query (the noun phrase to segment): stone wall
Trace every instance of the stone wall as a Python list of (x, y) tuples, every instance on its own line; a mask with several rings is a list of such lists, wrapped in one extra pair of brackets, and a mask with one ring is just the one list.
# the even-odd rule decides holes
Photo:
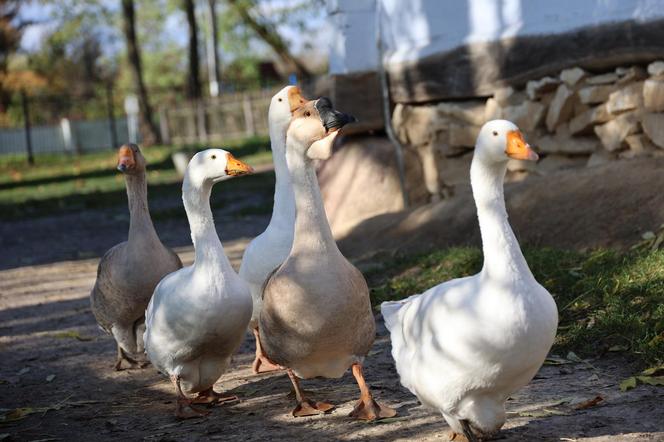
[(507, 87), (496, 90), (491, 98), (420, 105), (397, 104), (393, 116), (393, 124), (401, 141), (415, 149), (423, 165), (424, 183), (433, 201), (446, 196), (451, 188), (469, 180), (469, 166), (476, 137), (482, 124), (491, 119), (503, 118), (515, 122), (525, 134), (527, 140), (542, 157), (537, 164), (511, 160), (508, 166), (508, 181), (520, 180), (531, 174), (545, 175), (558, 170), (579, 167), (590, 167), (612, 161), (644, 156), (664, 156), (664, 61), (657, 61), (645, 66), (620, 67), (610, 72), (590, 73), (578, 67), (564, 70), (556, 77), (548, 76), (528, 83), (522, 88)]

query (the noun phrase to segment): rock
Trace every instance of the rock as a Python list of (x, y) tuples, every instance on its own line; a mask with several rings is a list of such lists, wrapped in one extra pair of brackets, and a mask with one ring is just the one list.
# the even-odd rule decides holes
[(651, 154), (655, 150), (655, 146), (645, 134), (634, 134), (626, 137), (625, 141), (629, 147), (628, 151), (621, 152), (619, 155), (620, 158), (633, 158), (641, 156), (646, 156)]
[(602, 85), (598, 86), (590, 86), (582, 88), (578, 91), (578, 95), (581, 102), (585, 104), (592, 104), (601, 103), (607, 100), (611, 93), (613, 93), (618, 88), (614, 85)]
[(481, 128), (480, 126), (464, 125), (452, 123), (449, 128), (449, 146), (463, 146), (472, 147), (476, 144), (477, 137)]
[(599, 150), (591, 155), (588, 159), (586, 166), (589, 167), (594, 167), (602, 165), (607, 163), (615, 159), (615, 154), (610, 153), (605, 150)]
[(548, 112), (546, 118), (546, 124), (547, 128), (551, 133), (555, 128), (555, 127), (561, 123), (568, 121), (572, 114), (573, 108), (574, 108), (575, 96), (574, 92), (568, 88), (565, 84), (561, 84), (556, 91), (555, 95), (549, 106)]
[(644, 103), (643, 82), (636, 82), (619, 89), (611, 94), (606, 104), (608, 112), (614, 115), (630, 110), (642, 108)]
[(584, 104), (583, 102), (582, 104), (580, 100), (575, 100), (573, 112), (573, 116), (575, 117), (589, 110), (590, 109), (590, 105)]
[(526, 86), (526, 92), (529, 99), (534, 100), (538, 98), (548, 92), (555, 90), (560, 83), (560, 80), (552, 77), (545, 77), (541, 79), (529, 81)]
[(448, 121), (439, 115), (435, 106), (427, 105), (409, 105), (397, 104), (393, 114), (393, 125), (396, 133), (401, 142), (415, 146), (426, 144), (430, 142), (435, 132), (441, 130), (447, 125)]
[(648, 113), (643, 116), (642, 121), (643, 130), (653, 143), (660, 148), (664, 148), (664, 113)]
[(490, 98), (486, 101), (485, 108), (485, 113), (484, 118), (486, 122), (491, 120), (504, 118), (502, 116), (502, 109), (498, 102), (495, 98)]
[(606, 104), (601, 104), (601, 105), (591, 108), (573, 118), (569, 123), (569, 129), (571, 134), (575, 134), (591, 132), (592, 126), (599, 123), (607, 122), (611, 118), (607, 108)]
[(466, 102), (441, 102), (436, 105), (439, 114), (450, 117), (453, 117), (464, 122), (475, 125), (480, 126), (484, 123), (484, 118), (485, 106), (484, 102), (470, 101)]
[(539, 124), (541, 122), (545, 112), (546, 107), (542, 103), (531, 101), (525, 101), (517, 106), (509, 106), (502, 109), (502, 118), (512, 121), (523, 131), (528, 132), (532, 132)]
[(566, 84), (571, 87), (576, 85), (577, 83), (588, 75), (588, 73), (582, 69), (578, 67), (563, 70), (560, 74), (560, 79)]
[(655, 112), (664, 111), (664, 80), (659, 80), (649, 79), (644, 82), (643, 95), (644, 106), (646, 110)]
[(615, 84), (621, 85), (626, 84), (633, 81), (639, 81), (644, 79), (648, 76), (644, 69), (638, 66), (634, 66), (629, 68), (617, 68), (616, 73), (621, 77)]
[(605, 74), (599, 75), (587, 78), (585, 80), (587, 84), (594, 85), (603, 85), (610, 84), (616, 82), (619, 78), (616, 73), (607, 73)]
[(637, 132), (639, 124), (637, 112), (629, 112), (620, 115), (616, 118), (602, 125), (596, 126), (594, 127), (594, 131), (600, 139), (604, 147), (609, 151), (614, 151), (619, 150), (622, 146), (624, 141), (627, 136)]
[(473, 156), (472, 152), (451, 158), (444, 158), (439, 164), (439, 172), (442, 180), (446, 185), (453, 186), (470, 182), (470, 176), (469, 171)]
[(600, 141), (595, 137), (570, 137), (562, 135), (557, 135), (553, 136), (547, 135), (538, 140), (536, 145), (536, 151), (547, 154), (558, 154), (560, 153), (578, 155), (593, 153), (600, 148)]
[(664, 77), (664, 61), (657, 61), (650, 63), (647, 68), (647, 73), (654, 77)]
[(564, 169), (579, 167), (583, 167), (587, 163), (586, 157), (579, 157), (581, 156), (572, 157), (561, 155), (552, 154), (548, 155), (537, 163), (537, 173), (545, 175)]
[(513, 104), (510, 99), (515, 93), (514, 87), (509, 86), (508, 87), (500, 88), (495, 91), (493, 97), (500, 106), (505, 106)]

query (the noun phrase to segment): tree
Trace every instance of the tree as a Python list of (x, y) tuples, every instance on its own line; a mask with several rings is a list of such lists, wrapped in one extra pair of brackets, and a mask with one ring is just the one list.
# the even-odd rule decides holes
[(311, 72), (299, 59), (292, 55), (287, 45), (276, 30), (273, 24), (269, 23), (266, 19), (256, 12), (256, 3), (252, 0), (227, 0), (230, 5), (235, 9), (246, 26), (252, 29), (264, 42), (268, 44), (281, 59), (288, 65), (293, 67), (297, 75), (303, 78), (307, 78), (312, 76)]
[(21, 2), (17, 0), (0, 0), (0, 113), (5, 113), (11, 101), (12, 92), (6, 84), (8, 75), (9, 61), (11, 55), (15, 53), (18, 48), (21, 38), (23, 29), (30, 23), (23, 21), (18, 21), (17, 16)]
[(188, 58), (189, 71), (187, 81), (187, 94), (188, 98), (193, 100), (200, 99), (202, 95), (201, 90), (201, 86), (199, 64), (199, 57), (197, 31), (197, 25), (195, 13), (195, 6), (193, 0), (183, 0), (183, 7), (186, 13), (189, 31)]
[(138, 95), (141, 128), (144, 144), (148, 145), (161, 142), (160, 136), (154, 121), (152, 108), (149, 101), (148, 93), (143, 80), (139, 44), (136, 36), (135, 21), (135, 10), (133, 0), (122, 0), (123, 28), (127, 46), (128, 58), (132, 73), (135, 89)]
[(208, 44), (207, 49), (207, 58), (210, 95), (213, 97), (218, 97), (220, 90), (220, 76), (219, 67), (218, 44), (218, 29), (216, 9), (216, 0), (207, 0), (207, 14), (209, 30), (209, 34), (206, 40)]

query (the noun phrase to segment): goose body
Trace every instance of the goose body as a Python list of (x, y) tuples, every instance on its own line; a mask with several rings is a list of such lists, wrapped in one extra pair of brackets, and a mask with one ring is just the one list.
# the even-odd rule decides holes
[(505, 421), (505, 402), (509, 396), (529, 382), (537, 373), (553, 343), (557, 326), (557, 307), (549, 292), (535, 280), (525, 260), (507, 219), (503, 193), (503, 182), (508, 157), (523, 159), (537, 159), (536, 155), (524, 141), (515, 125), (502, 119), (487, 123), (481, 130), (471, 167), (471, 179), (483, 243), (484, 265), (479, 274), (449, 281), (402, 301), (382, 303), (381, 310), (392, 339), (392, 353), (402, 384), (420, 399), (423, 404), (440, 412), (455, 433), (464, 433), (470, 440), (491, 435), (500, 429)]
[(96, 281), (90, 295), (92, 311), (100, 327), (114, 337), (117, 343), (118, 355), (115, 367), (120, 370), (123, 359), (135, 364), (135, 358), (143, 353), (144, 314), (155, 287), (164, 276), (182, 267), (181, 261), (176, 254), (161, 243), (153, 226), (148, 209), (147, 200), (147, 186), (145, 172), (145, 161), (136, 145), (123, 145), (119, 151), (119, 168), (125, 175), (129, 203), (130, 221), (128, 240), (116, 245), (104, 254), (99, 263)]
[(269, 130), (276, 182), (272, 215), (268, 226), (265, 231), (251, 241), (244, 252), (239, 274), (248, 284), (251, 292), (253, 303), (252, 317), (249, 326), (256, 339), (256, 356), (253, 366), (254, 372), (267, 371), (275, 368), (263, 355), (258, 332), (258, 321), (262, 308), (263, 288), (268, 277), (288, 257), (293, 241), (295, 217), (295, 204), (292, 186), (286, 160), (286, 133), (293, 111), (304, 101), (298, 88), (294, 86), (287, 86), (281, 90), (272, 98), (268, 113)]
[(220, 149), (210, 149), (194, 155), (188, 167), (183, 184), (183, 199), (190, 225), (195, 252), (195, 260), (193, 264), (168, 275), (157, 286), (146, 312), (145, 348), (148, 357), (158, 370), (170, 376), (178, 392), (179, 397), (177, 413), (178, 417), (193, 417), (201, 412), (190, 406), (196, 402), (186, 398), (185, 394), (199, 393), (198, 400), (215, 396), (212, 386), (229, 366), (232, 354), (236, 351), (242, 340), (251, 315), (252, 303), (248, 286), (234, 271), (225, 253), (216, 231), (210, 208), (209, 199), (213, 183), (227, 175), (246, 173), (252, 169)]
[(395, 415), (393, 410), (378, 405), (373, 399), (364, 381), (361, 369), (363, 361), (375, 338), (375, 323), (370, 303), (368, 287), (362, 275), (341, 253), (337, 247), (328, 224), (312, 159), (328, 159), (337, 130), (352, 118), (332, 109), (328, 99), (320, 99), (315, 102), (308, 102), (295, 112), (288, 128), (286, 158), (295, 194), (296, 214), (293, 244), (286, 260), (269, 278), (263, 292), (263, 307), (259, 319), (260, 340), (269, 359), (287, 368), (295, 389), (298, 404), (293, 413), (297, 417), (328, 411), (334, 407), (330, 404), (313, 402), (306, 399), (300, 388), (298, 379), (318, 377), (339, 378), (351, 367), (363, 394), (353, 416), (363, 419), (373, 419)]

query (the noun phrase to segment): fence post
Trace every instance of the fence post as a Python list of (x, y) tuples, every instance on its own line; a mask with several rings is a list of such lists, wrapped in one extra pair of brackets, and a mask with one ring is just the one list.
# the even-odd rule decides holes
[(74, 143), (70, 120), (66, 118), (62, 118), (60, 122), (60, 127), (64, 145), (65, 148), (68, 153), (72, 153), (74, 150)]
[(118, 145), (114, 115), (113, 100), (113, 86), (111, 80), (107, 84), (106, 92), (107, 108), (107, 113), (109, 125), (110, 138), (111, 142), (111, 149), (115, 149)]
[(160, 132), (163, 144), (171, 144), (170, 132), (167, 109), (163, 105), (159, 109), (159, 118)]
[(206, 118), (205, 109), (203, 100), (196, 100), (196, 112), (197, 116), (196, 116), (198, 128), (199, 140), (204, 143), (208, 142), (208, 137), (206, 123)]
[(252, 109), (251, 102), (246, 94), (243, 94), (243, 109), (245, 124), (245, 131), (248, 136), (255, 136), (256, 132), (253, 115), (253, 111)]
[(26, 94), (23, 89), (21, 92), (22, 103), (24, 122), (26, 142), (27, 160), (30, 165), (34, 165), (34, 158), (32, 149), (31, 130), (29, 114), (29, 108), (28, 99)]

